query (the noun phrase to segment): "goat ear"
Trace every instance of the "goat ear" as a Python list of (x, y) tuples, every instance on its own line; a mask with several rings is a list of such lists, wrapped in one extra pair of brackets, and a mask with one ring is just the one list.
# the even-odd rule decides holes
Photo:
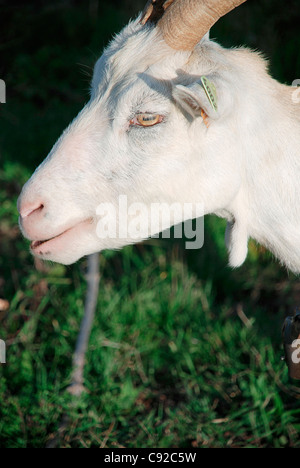
[(213, 81), (208, 77), (203, 76), (199, 81), (187, 86), (179, 85), (175, 85), (173, 89), (173, 97), (178, 104), (194, 118), (200, 116), (204, 110), (204, 113), (210, 118), (215, 120), (220, 116), (219, 109), (218, 91)]

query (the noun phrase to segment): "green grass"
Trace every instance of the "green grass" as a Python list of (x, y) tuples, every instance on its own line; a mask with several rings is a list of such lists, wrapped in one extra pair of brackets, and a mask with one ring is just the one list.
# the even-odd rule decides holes
[[(71, 267), (35, 264), (28, 251), (28, 244), (18, 232), (16, 201), (19, 191), (34, 167), (47, 153), (63, 128), (70, 121), (86, 100), (87, 77), (81, 76), (79, 62), (90, 67), (111, 33), (127, 21), (126, 12), (112, 7), (101, 7), (101, 14), (92, 25), (87, 11), (81, 2), (71, 10), (55, 1), (53, 9), (38, 12), (25, 5), (22, 10), (12, 8), (1, 52), (5, 58), (1, 77), (8, 77), (9, 102), (0, 108), (1, 127), (0, 144), (0, 298), (8, 300), (11, 306), (7, 312), (0, 312), (0, 338), (7, 341), (7, 366), (0, 366), (0, 447), (45, 447), (56, 435), (63, 416), (68, 414), (69, 422), (59, 441), (59, 447), (300, 447), (298, 433), (300, 429), (299, 387), (288, 381), (286, 365), (282, 362), (281, 325), (284, 317), (299, 301), (298, 279), (281, 268), (268, 253), (251, 242), (247, 263), (238, 270), (228, 269), (224, 243), (224, 222), (214, 217), (205, 219), (205, 246), (198, 253), (185, 251), (181, 241), (152, 241), (117, 252), (104, 252), (101, 256), (101, 283), (96, 316), (89, 347), (85, 372), (86, 393), (78, 400), (65, 392), (70, 381), (72, 358), (84, 306), (86, 259)], [(228, 24), (223, 23), (218, 31), (229, 42), (241, 41), (247, 24), (254, 30), (263, 23), (256, 5), (242, 28), (239, 20), (227, 38)], [(285, 72), (279, 56), (295, 57), (289, 32), (285, 48), (275, 51), (273, 63), (278, 78)], [(9, 36), (21, 23), (25, 13), (30, 27), (24, 32)], [(266, 26), (266, 44), (272, 44), (272, 34)], [(69, 52), (66, 57), (61, 52), (61, 43)], [(53, 31), (46, 32), (49, 23), (53, 23)], [(260, 35), (256, 41), (252, 38), (251, 45), (259, 44)], [(15, 58), (9, 66), (8, 59), (11, 55)], [(41, 31), (45, 33), (37, 46)], [(284, 79), (289, 80), (290, 67)], [(18, 47), (22, 38), (23, 48)], [(42, 83), (41, 76), (48, 76)]]
[[(250, 322), (240, 320), (236, 313), (237, 299), (231, 287), (224, 302), (218, 298), (224, 291), (218, 292), (215, 285), (220, 279), (195, 274), (189, 266), (181, 245), (174, 243), (129, 247), (118, 253), (107, 252), (101, 256), (101, 286), (96, 316), (89, 348), (85, 373), (87, 392), (77, 401), (65, 392), (70, 378), (72, 355), (83, 310), (86, 260), (70, 268), (50, 264), (44, 272), (37, 271), (27, 250), (28, 245), (15, 231), (16, 210), (14, 197), (8, 201), (4, 194), (10, 191), (22, 168), (10, 165), (1, 174), (1, 207), (5, 207), (6, 215), (1, 217), (0, 230), (1, 239), (6, 231), (5, 242), (1, 242), (1, 282), (6, 284), (2, 290), (11, 303), (9, 313), (1, 315), (1, 337), (8, 342), (8, 363), (0, 368), (0, 447), (44, 447), (56, 433), (63, 414), (69, 414), (70, 422), (60, 442), (63, 447), (274, 447), (300, 447), (297, 433), (299, 429), (299, 392), (288, 381), (286, 368), (281, 361), (280, 328), (281, 315), (260, 306), (243, 292), (245, 298), (244, 309)], [(227, 269), (224, 262), (222, 275), (231, 281), (234, 273)], [(254, 290), (260, 280), (252, 276), (250, 292)], [(250, 259), (239, 275), (254, 267)], [(217, 222), (211, 217), (208, 224)], [(203, 249), (198, 256), (206, 255)]]

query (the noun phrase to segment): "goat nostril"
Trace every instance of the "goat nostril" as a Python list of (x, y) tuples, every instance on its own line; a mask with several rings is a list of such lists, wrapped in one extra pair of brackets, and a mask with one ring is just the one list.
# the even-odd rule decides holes
[(42, 204), (38, 204), (40, 205), (34, 205), (28, 206), (20, 209), (20, 215), (23, 219), (28, 217), (32, 215), (34, 213), (38, 211), (42, 211), (44, 209), (44, 205)]

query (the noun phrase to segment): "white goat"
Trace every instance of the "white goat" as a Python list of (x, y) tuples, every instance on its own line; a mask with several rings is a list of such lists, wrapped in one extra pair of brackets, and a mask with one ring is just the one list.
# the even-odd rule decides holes
[(266, 63), (261, 56), (246, 49), (227, 50), (209, 39), (207, 32), (217, 19), (246, 0), (151, 0), (143, 15), (124, 29), (111, 43), (95, 66), (90, 101), (61, 137), (47, 158), (25, 186), (19, 199), (20, 225), (25, 236), (32, 241), (31, 248), (34, 255), (44, 259), (69, 264), (88, 254), (105, 249), (119, 248), (134, 241), (129, 238), (99, 239), (96, 232), (96, 209), (101, 202), (117, 208), (119, 195), (126, 195), (129, 203), (140, 201), (148, 207), (154, 202), (202, 203), (206, 213), (214, 213), (229, 220), (226, 236), (231, 266), (236, 267), (243, 263), (247, 255), (248, 238), (252, 237), (267, 247), (292, 271), (300, 272), (300, 106), (291, 98), (296, 89), (282, 85), (268, 76)]

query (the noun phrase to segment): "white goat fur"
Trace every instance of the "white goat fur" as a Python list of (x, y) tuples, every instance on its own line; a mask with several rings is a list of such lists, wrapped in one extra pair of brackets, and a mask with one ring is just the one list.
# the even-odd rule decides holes
[[(40, 200), (47, 212), (30, 230), (23, 226), (24, 235), (32, 240), (41, 240), (56, 236), (71, 226), (88, 218), (95, 220), (89, 227), (78, 231), (65, 248), (58, 251), (36, 252), (42, 258), (66, 264), (73, 263), (83, 256), (104, 249), (119, 248), (133, 241), (129, 239), (100, 240), (95, 233), (96, 208), (100, 203), (109, 202), (117, 205), (119, 194), (127, 194), (129, 202), (138, 201), (148, 205), (153, 202), (183, 202), (202, 203), (206, 213), (214, 213), (229, 220), (226, 238), (231, 267), (242, 265), (246, 257), (249, 236), (267, 247), (293, 272), (300, 272), (300, 106), (293, 103), (292, 94), (296, 89), (279, 84), (268, 75), (266, 62), (260, 55), (245, 49), (225, 50), (206, 36), (192, 52), (177, 52), (168, 47), (153, 26), (142, 27), (138, 19), (127, 26), (113, 41), (96, 64), (92, 84), (90, 101), (56, 144), (48, 157), (25, 186), (20, 198), (19, 206)], [(129, 121), (138, 112), (149, 112), (165, 116), (164, 122), (151, 128), (129, 128)], [(211, 109), (204, 91), (194, 86), (203, 74), (212, 80), (217, 88), (219, 106), (218, 113)], [(195, 111), (197, 106), (207, 112), (210, 123), (209, 128)], [(194, 118), (184, 111), (190, 105)]]

